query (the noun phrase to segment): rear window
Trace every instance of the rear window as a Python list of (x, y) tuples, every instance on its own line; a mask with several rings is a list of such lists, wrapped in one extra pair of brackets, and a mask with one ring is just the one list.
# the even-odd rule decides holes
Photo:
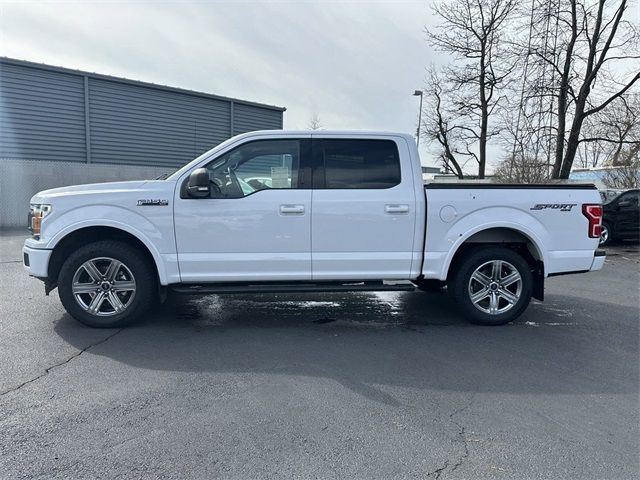
[(322, 141), (325, 172), (325, 189), (381, 189), (390, 188), (399, 184), (401, 179), (399, 155), (396, 143), (389, 140), (351, 140), (333, 139)]

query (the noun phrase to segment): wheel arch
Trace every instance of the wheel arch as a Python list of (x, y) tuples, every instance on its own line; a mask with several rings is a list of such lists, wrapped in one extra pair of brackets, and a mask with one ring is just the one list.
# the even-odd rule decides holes
[(48, 271), (48, 282), (51, 286), (51, 289), (55, 287), (61, 267), (70, 252), (84, 245), (102, 240), (119, 240), (136, 247), (144, 256), (157, 275), (160, 284), (166, 284), (166, 276), (160, 256), (151, 242), (139, 233), (135, 234), (122, 228), (110, 225), (92, 225), (90, 226), (81, 226), (67, 232), (56, 240), (49, 262)]
[(524, 258), (531, 268), (534, 280), (533, 296), (542, 301), (544, 297), (545, 251), (540, 241), (532, 232), (528, 232), (523, 229), (512, 226), (495, 226), (486, 228), (482, 228), (469, 232), (458, 240), (448, 256), (443, 269), (443, 277), (448, 281), (457, 264), (469, 250), (485, 246), (502, 246), (514, 250)]

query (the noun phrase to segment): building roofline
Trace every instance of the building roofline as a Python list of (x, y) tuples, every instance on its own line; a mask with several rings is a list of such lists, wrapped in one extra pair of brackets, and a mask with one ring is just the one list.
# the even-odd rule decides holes
[(87, 77), (150, 88), (202, 97), (231, 102), (238, 104), (258, 107), (282, 112), (286, 111), (286, 107), (282, 107), (213, 94), (187, 89), (120, 77), (57, 66), (0, 56), (0, 65), (3, 64), (15, 65), (34, 68), (38, 69)]

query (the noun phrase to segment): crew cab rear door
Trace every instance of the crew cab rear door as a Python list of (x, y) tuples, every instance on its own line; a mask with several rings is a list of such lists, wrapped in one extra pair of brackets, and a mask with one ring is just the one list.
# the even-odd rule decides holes
[(313, 162), (312, 223), (311, 227), (312, 259), (312, 279), (319, 280), (407, 279), (410, 275), (416, 218), (416, 202), (409, 154), (405, 140), (399, 137), (372, 136), (344, 137), (328, 134), (314, 133), (312, 142)]

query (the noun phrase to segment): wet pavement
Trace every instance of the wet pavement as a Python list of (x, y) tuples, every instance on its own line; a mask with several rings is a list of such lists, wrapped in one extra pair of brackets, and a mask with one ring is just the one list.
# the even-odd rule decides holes
[(548, 279), (545, 303), (535, 302), (516, 323), (494, 329), (466, 324), (446, 295), (415, 292), (205, 296), (172, 298), (137, 324), (126, 329), (96, 330), (83, 327), (65, 313), (55, 293), (45, 298), (42, 283), (25, 275), (20, 262), (21, 231), (0, 237), (0, 478), (280, 478), (284, 477), (359, 478), (635, 478), (639, 471), (639, 316), (640, 254), (636, 245), (614, 246), (602, 272)]

